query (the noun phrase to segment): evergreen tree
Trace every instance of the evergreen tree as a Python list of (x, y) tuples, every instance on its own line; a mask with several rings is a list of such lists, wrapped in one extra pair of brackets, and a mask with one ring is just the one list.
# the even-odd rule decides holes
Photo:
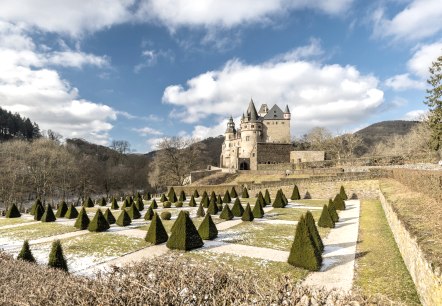
[(18, 209), (15, 203), (13, 203), (9, 208), (6, 213), (6, 218), (17, 218), (21, 217), (21, 214)]
[(432, 150), (439, 151), (439, 154), (442, 154), (442, 85), (442, 55), (435, 60), (429, 68), (430, 75), (426, 82), (432, 87), (426, 90), (428, 94), (424, 102), (429, 108), (429, 113), (427, 123), (430, 130), (430, 146)]
[(281, 190), (278, 190), (276, 194), (276, 196), (274, 201), (272, 205), (272, 207), (277, 208), (283, 208), (285, 207), (285, 203), (283, 199), (282, 192)]
[(192, 207), (196, 207), (196, 202), (194, 196), (195, 195), (192, 195), (190, 200), (189, 202), (189, 206)]
[(132, 220), (141, 218), (141, 215), (139, 211), (136, 206), (137, 205), (132, 205), (127, 211), (127, 212)]
[(81, 209), (74, 225), (77, 229), (84, 230), (88, 228), (90, 221), (89, 217), (88, 217), (85, 209), (84, 206)]
[(265, 199), (266, 205), (270, 205), (272, 201), (271, 200), (270, 194), (267, 188), (265, 191), (264, 201)]
[(48, 265), (53, 268), (60, 269), (64, 271), (68, 272), (68, 268), (66, 260), (63, 254), (63, 252), (61, 244), (59, 240), (57, 240), (52, 243), (51, 253), (50, 251)]
[(257, 200), (253, 209), (252, 213), (254, 218), (263, 218), (264, 216), (264, 211), (261, 203), (257, 198)]
[(229, 220), (233, 219), (234, 216), (228, 204), (225, 204), (223, 208), (221, 213), (219, 217), (220, 219)]
[(246, 187), (244, 187), (242, 193), (242, 198), (249, 198), (249, 196), (248, 191)]
[(247, 203), (247, 205), (241, 218), (243, 222), (244, 221), (253, 221), (254, 217), (249, 203)]
[(340, 194), (341, 197), (344, 201), (349, 199), (348, 198), (348, 197), (346, 193), (343, 185), (341, 185), (339, 194)]
[(335, 225), (329, 212), (327, 205), (324, 205), (321, 215), (318, 221), (318, 226), (326, 228), (334, 228), (335, 226)]
[(68, 207), (65, 201), (62, 201), (59, 205), (58, 210), (57, 208), (56, 216), (57, 218), (61, 218), (65, 217), (66, 214), (68, 210)]
[(56, 218), (53, 212), (52, 208), (50, 204), (47, 204), (46, 207), (44, 214), (42, 216), (41, 221), (44, 222), (55, 222), (56, 220)]
[(40, 205), (36, 205), (36, 206), (34, 214), (34, 220), (39, 221), (40, 221), (44, 213), (44, 209), (42, 205), (43, 204), (38, 204)]
[(234, 204), (231, 211), (235, 217), (241, 217), (243, 215), (244, 211), (244, 209), (239, 198), (237, 197), (234, 202)]
[(152, 201), (150, 205), (151, 208), (153, 209), (157, 209), (158, 207), (158, 205), (155, 199), (152, 199)]
[(111, 227), (110, 226), (107, 220), (100, 209), (98, 209), (94, 217), (89, 224), (88, 229), (91, 232), (103, 232), (109, 229)]
[(168, 201), (167, 196), (166, 198), (165, 194), (162, 194), (160, 200), (160, 202), (163, 202)]
[(33, 205), (32, 206), (30, 212), (31, 215), (34, 215), (35, 213), (35, 212), (37, 205), (39, 205), (43, 207), (40, 198), (37, 198)]
[(218, 207), (216, 203), (211, 199), (207, 212), (208, 214), (215, 215), (218, 213)]
[(205, 215), (205, 214), (202, 204), (200, 203), (196, 214), (198, 218), (199, 217), (204, 217)]
[(198, 198), (199, 196), (198, 190), (196, 189), (195, 188), (193, 195), (194, 198)]
[(69, 219), (73, 219), (77, 218), (79, 213), (78, 212), (74, 205), (72, 204), (70, 204), (68, 209), (65, 215), (65, 218)]
[(340, 195), (341, 194), (337, 194), (334, 199), (333, 201), (335, 205), (336, 210), (345, 210), (346, 206), (345, 207), (345, 203), (344, 201)]
[(299, 200), (301, 199), (298, 187), (296, 186), (298, 185), (294, 185), (293, 191), (291, 196), (291, 200)]
[(147, 220), (152, 220), (153, 216), (154, 216), (154, 212), (152, 208), (153, 207), (148, 207), (148, 208), (145, 214), (144, 219), (144, 220), (149, 221)]
[(200, 225), (198, 229), (199, 234), (203, 240), (212, 240), (216, 238), (218, 234), (218, 231), (215, 224), (212, 219), (210, 215), (211, 214), (207, 214), (204, 219)]
[(334, 202), (333, 203), (332, 199), (329, 199), (328, 208), (330, 215), (332, 219), (335, 223), (339, 221), (339, 216), (338, 216)]
[(89, 208), (94, 207), (94, 203), (90, 197), (89, 197), (83, 202), (83, 206)]
[(105, 210), (104, 216), (107, 221), (109, 225), (117, 223), (116, 222), (116, 220), (114, 216), (110, 210), (109, 208)]
[(185, 190), (181, 190), (179, 198), (179, 201), (184, 202), (186, 201), (186, 195), (184, 191)]
[(142, 199), (141, 198), (137, 198), (137, 199), (134, 206), (137, 206), (135, 207), (139, 210), (137, 211), (143, 211), (144, 209), (144, 203)]
[(116, 222), (117, 225), (123, 227), (127, 226), (131, 224), (131, 219), (129, 215), (126, 210), (122, 210)]
[(151, 222), (145, 238), (145, 241), (149, 242), (154, 245), (160, 244), (166, 242), (168, 239), (168, 235), (164, 227), (160, 218), (157, 213), (153, 213), (153, 210), (151, 210), (153, 214)]
[(309, 211), (306, 212), (305, 218), (306, 224), (310, 233), (311, 233), (313, 240), (317, 249), (322, 253), (324, 249), (324, 246), (318, 230), (316, 226), (315, 221), (311, 212)]
[(171, 249), (186, 250), (191, 250), (197, 248), (202, 247), (204, 243), (203, 242), (198, 232), (188, 214), (182, 211), (178, 215), (177, 221), (176, 219), (170, 238), (167, 242), (167, 247)]
[(100, 202), (100, 206), (106, 206), (107, 204), (107, 202), (105, 198), (103, 197), (102, 197)]
[(18, 259), (34, 263), (36, 262), (35, 258), (33, 256), (32, 252), (31, 252), (28, 240), (25, 240), (19, 254), (18, 255), (17, 259)]
[(111, 205), (111, 209), (116, 210), (120, 209), (119, 208), (119, 206), (116, 199), (114, 198), (112, 198)]
[(238, 196), (238, 195), (234, 186), (233, 185), (230, 193), (231, 198), (237, 198)]
[(228, 190), (227, 189), (224, 195), (223, 200), (222, 202), (225, 203), (231, 203), (231, 198)]
[(302, 216), (297, 225), (295, 236), (288, 259), (288, 263), (294, 266), (303, 268), (312, 271), (319, 271), (322, 263), (322, 259), (321, 255), (320, 250), (316, 248), (312, 235), (309, 230), (305, 220), (304, 216)]

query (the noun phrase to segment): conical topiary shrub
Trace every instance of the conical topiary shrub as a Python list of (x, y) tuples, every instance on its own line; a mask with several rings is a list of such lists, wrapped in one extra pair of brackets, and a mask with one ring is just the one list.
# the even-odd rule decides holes
[(187, 198), (186, 199), (186, 195), (183, 189), (180, 193), (179, 200), (179, 201), (184, 202), (185, 202)]
[(329, 212), (327, 205), (324, 205), (321, 215), (318, 221), (318, 226), (326, 228), (334, 228), (335, 226), (335, 225)]
[(208, 197), (208, 193), (205, 191), (204, 190), (202, 197), (202, 198), (207, 197)]
[(301, 199), (298, 187), (296, 186), (298, 185), (294, 185), (293, 192), (292, 190), (291, 200), (299, 200)]
[(223, 204), (221, 203), (222, 204), (217, 204), (218, 212), (223, 210)]
[(32, 206), (30, 212), (31, 215), (34, 215), (35, 213), (36, 207), (37, 205), (41, 205), (43, 207), (42, 203), (40, 199), (41, 198), (37, 198), (33, 205)]
[(42, 205), (43, 204), (39, 204), (38, 206), (37, 204), (34, 212), (34, 220), (39, 221), (40, 221), (44, 213), (44, 209)]
[(188, 214), (182, 211), (181, 211), (178, 216), (173, 227), (170, 238), (167, 242), (167, 247), (171, 249), (186, 250), (191, 250), (197, 248), (202, 247), (204, 243), (203, 242), (198, 232)]
[(51, 205), (47, 204), (46, 207), (44, 214), (42, 216), (41, 221), (44, 222), (55, 222), (56, 220), (56, 218), (53, 212)]
[(33, 256), (32, 252), (31, 252), (28, 240), (25, 240), (21, 249), (18, 255), (17, 259), (18, 259), (34, 263), (35, 262), (35, 258)]
[(50, 251), (48, 266), (53, 268), (60, 269), (64, 271), (68, 272), (68, 268), (66, 260), (63, 254), (63, 252), (61, 244), (59, 240), (57, 240), (52, 243), (51, 253)]
[(341, 185), (339, 194), (340, 194), (341, 197), (344, 201), (349, 199), (348, 198), (348, 197), (346, 193), (343, 185)]
[(100, 209), (98, 209), (94, 217), (89, 224), (88, 229), (91, 232), (103, 232), (109, 229), (110, 227), (109, 223), (108, 222)]
[(133, 197), (131, 196), (127, 196), (126, 199), (127, 199), (129, 204), (126, 206), (128, 207), (133, 205), (134, 203)]
[(131, 224), (131, 219), (129, 215), (126, 210), (122, 210), (116, 222), (116, 224), (122, 227), (123, 227), (127, 226)]
[(55, 216), (58, 218), (64, 218), (68, 210), (68, 207), (65, 201), (63, 201), (60, 203)]
[(266, 203), (266, 205), (270, 205), (271, 203), (271, 199), (270, 194), (267, 188), (265, 191), (264, 199)]
[(189, 206), (192, 207), (196, 207), (196, 202), (194, 196), (195, 195), (192, 195), (190, 200), (189, 202)]
[(242, 196), (240, 197), (245, 198), (249, 198), (249, 196), (248, 191), (246, 187), (244, 187), (242, 192)]
[(177, 202), (178, 200), (178, 199), (174, 190), (173, 187), (171, 187), (169, 192), (168, 195), (168, 200), (173, 203)]
[(209, 204), (209, 197), (207, 196), (204, 197), (204, 195), (201, 201), (201, 203), (204, 208), (208, 208)]
[(356, 193), (352, 193), (351, 198), (349, 199), (353, 200), (357, 200), (358, 198), (357, 194)]
[(114, 210), (118, 210), (119, 208), (119, 206), (116, 199), (114, 198), (112, 198), (111, 203), (111, 209)]
[(103, 197), (102, 197), (99, 205), (102, 206), (106, 206), (107, 204), (107, 202), (105, 198)]
[(261, 203), (257, 198), (257, 200), (253, 209), (252, 213), (254, 218), (263, 218), (264, 216), (264, 211)]
[(311, 233), (313, 240), (317, 249), (322, 253), (324, 249), (324, 246), (315, 223), (315, 221), (311, 212), (310, 211), (307, 211), (306, 215), (305, 213), (305, 221), (310, 233)]
[(225, 204), (223, 208), (221, 213), (219, 217), (220, 219), (229, 220), (233, 219), (234, 216), (228, 204)]
[(165, 194), (162, 194), (160, 200), (162, 202), (168, 201), (167, 196), (166, 198)]
[(231, 211), (235, 217), (241, 217), (243, 215), (244, 211), (244, 209), (239, 198), (236, 198), (234, 202), (234, 204)]
[(152, 201), (150, 205), (151, 208), (153, 209), (157, 209), (158, 207), (158, 205), (155, 199), (152, 199)]
[(198, 208), (197, 213), (196, 212), (197, 217), (203, 217), (205, 216), (205, 212), (201, 203), (200, 204)]
[(231, 203), (231, 197), (228, 190), (227, 189), (224, 195), (223, 200), (222, 202), (225, 203)]
[(230, 193), (231, 198), (237, 198), (238, 196), (238, 195), (234, 186), (233, 186)]
[(193, 195), (194, 198), (199, 198), (199, 194), (197, 189), (195, 189)]
[(77, 218), (79, 213), (78, 212), (74, 205), (72, 204), (70, 204), (66, 213), (64, 217), (68, 219), (73, 219)]
[(134, 206), (137, 206), (135, 207), (139, 210), (137, 211), (143, 211), (144, 209), (144, 204), (142, 199), (141, 198), (137, 198), (137, 199)]
[(212, 219), (210, 215), (211, 214), (207, 214), (204, 219), (200, 225), (198, 229), (199, 234), (203, 240), (212, 240), (216, 238), (218, 234), (218, 231), (215, 224)]
[(116, 220), (114, 216), (110, 210), (109, 208), (104, 212), (104, 216), (109, 225), (117, 223), (116, 222)]
[(207, 213), (212, 215), (216, 215), (218, 212), (218, 207), (216, 203), (214, 202), (216, 201), (211, 200), (209, 205), (208, 208)]
[(123, 210), (125, 210), (131, 206), (130, 204), (130, 200), (127, 198), (126, 198), (123, 203), (123, 204), (120, 209)]
[(312, 199), (311, 194), (308, 192), (310, 191), (306, 191), (305, 195), (304, 195), (303, 199)]
[(83, 202), (83, 206), (89, 208), (94, 207), (94, 203), (90, 197), (89, 197)]
[(265, 207), (267, 205), (263, 195), (261, 191), (260, 190), (257, 197), (257, 201), (259, 201), (260, 202), (262, 207)]
[(148, 201), (151, 200), (152, 196), (150, 192), (147, 192), (145, 195), (144, 199)]
[(340, 195), (341, 194), (337, 194), (334, 199), (333, 201), (335, 205), (336, 210), (345, 210), (346, 206), (345, 207), (345, 203), (344, 201)]
[(81, 209), (74, 225), (77, 229), (84, 230), (88, 228), (90, 221), (89, 217), (87, 215), (86, 211), (84, 207), (81, 208)]
[(247, 203), (247, 205), (241, 218), (243, 222), (244, 221), (253, 221), (254, 217), (249, 203)]
[(282, 190), (281, 188), (280, 191), (284, 204), (284, 208), (288, 203), (288, 201), (285, 195)]
[(328, 208), (330, 215), (332, 219), (335, 223), (339, 221), (339, 216), (338, 216), (334, 202), (333, 203), (332, 199), (329, 199)]
[(294, 241), (292, 245), (288, 260), (288, 263), (294, 266), (306, 269), (312, 271), (318, 271), (320, 268), (322, 263), (322, 259), (320, 251), (316, 247), (312, 236), (309, 230), (304, 217), (302, 215), (297, 225), (296, 230)]
[(139, 211), (136, 206), (137, 205), (132, 205), (128, 210), (127, 208), (127, 212), (132, 220), (141, 218), (141, 215)]
[(145, 241), (150, 242), (150, 243), (155, 245), (163, 243), (167, 241), (168, 239), (168, 235), (164, 227), (160, 218), (156, 212), (154, 213), (153, 214), (152, 220), (151, 222), (145, 238)]
[(6, 213), (5, 217), (8, 218), (17, 218), (21, 217), (21, 214), (17, 207), (15, 203), (13, 203), (9, 208)]
[(152, 208), (153, 207), (148, 207), (148, 208), (144, 216), (144, 220), (149, 221), (147, 220), (152, 220), (153, 216), (154, 216), (154, 212)]
[(280, 190), (278, 190), (276, 194), (275, 200), (274, 201), (272, 205), (272, 207), (277, 208), (283, 208), (285, 207), (285, 203), (282, 195), (282, 191)]

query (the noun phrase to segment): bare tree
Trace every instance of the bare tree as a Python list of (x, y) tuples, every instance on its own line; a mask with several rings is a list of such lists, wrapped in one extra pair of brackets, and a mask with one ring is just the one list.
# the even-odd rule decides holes
[(129, 152), (130, 152), (130, 144), (128, 141), (124, 140), (113, 140), (111, 143), (110, 148), (120, 153), (121, 154), (125, 154)]

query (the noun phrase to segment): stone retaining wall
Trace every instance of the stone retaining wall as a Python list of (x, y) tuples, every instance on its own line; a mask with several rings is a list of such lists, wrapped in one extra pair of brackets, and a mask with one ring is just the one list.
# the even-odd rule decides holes
[(390, 227), (391, 229), (406, 266), (414, 282), (421, 301), (424, 306), (442, 305), (442, 277), (440, 269), (433, 270), (432, 265), (426, 259), (415, 238), (412, 237), (398, 218), (392, 207), (381, 192), (379, 192), (379, 197)]

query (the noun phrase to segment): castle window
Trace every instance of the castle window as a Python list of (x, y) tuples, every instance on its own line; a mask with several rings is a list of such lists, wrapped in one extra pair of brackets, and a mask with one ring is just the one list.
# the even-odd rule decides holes
[(249, 141), (250, 140), (250, 136), (246, 136), (246, 141)]
[(252, 156), (255, 157), (255, 153), (252, 153)]
[(254, 125), (251, 125), (251, 128), (254, 128)]

